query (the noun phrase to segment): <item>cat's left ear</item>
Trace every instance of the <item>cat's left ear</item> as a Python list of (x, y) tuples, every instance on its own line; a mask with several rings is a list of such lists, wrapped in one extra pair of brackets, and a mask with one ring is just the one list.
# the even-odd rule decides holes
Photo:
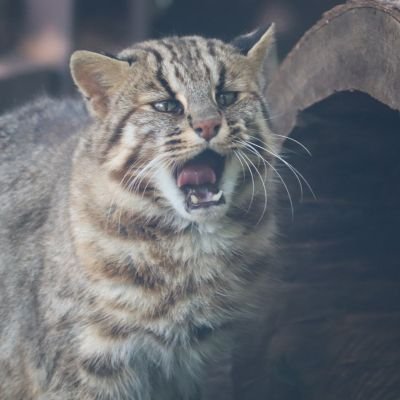
[(258, 80), (262, 89), (264, 90), (270, 81), (278, 66), (275, 35), (275, 24), (272, 23), (267, 30), (263, 29), (258, 29), (248, 34), (242, 35), (234, 39), (231, 44), (240, 50), (240, 52), (248, 58), (253, 69), (255, 76)]

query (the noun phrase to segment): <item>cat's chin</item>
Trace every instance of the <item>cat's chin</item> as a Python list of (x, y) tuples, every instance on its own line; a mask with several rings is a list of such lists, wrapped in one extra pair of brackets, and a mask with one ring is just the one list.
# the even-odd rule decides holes
[(201, 186), (196, 188), (190, 187), (186, 187), (182, 190), (176, 186), (176, 191), (175, 200), (172, 200), (171, 203), (178, 214), (186, 220), (193, 222), (201, 223), (218, 220), (225, 215), (228, 209), (228, 202), (224, 193), (223, 190), (217, 189), (210, 188)]
[(226, 214), (228, 207), (226, 203), (222, 204), (218, 204), (210, 205), (206, 207), (193, 208), (189, 208), (185, 207), (185, 213), (180, 213), (182, 217), (193, 222), (202, 223), (214, 222), (220, 219)]

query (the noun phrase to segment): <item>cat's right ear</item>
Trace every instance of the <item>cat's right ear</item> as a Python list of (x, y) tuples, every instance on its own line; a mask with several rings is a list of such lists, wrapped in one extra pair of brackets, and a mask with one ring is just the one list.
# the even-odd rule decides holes
[(272, 79), (272, 77), (278, 68), (278, 62), (275, 35), (275, 24), (272, 23), (267, 29), (263, 28), (258, 29), (248, 34), (242, 35), (234, 39), (231, 44), (239, 50), (241, 54), (247, 57), (260, 84), (260, 85), (264, 91)]
[(130, 66), (129, 62), (110, 57), (100, 54), (88, 51), (75, 51), (72, 55), (70, 63), (71, 74), (75, 83), (78, 87), (80, 91), (88, 102), (90, 111), (96, 116), (100, 118), (104, 117), (108, 112), (112, 95), (117, 91), (125, 80)]

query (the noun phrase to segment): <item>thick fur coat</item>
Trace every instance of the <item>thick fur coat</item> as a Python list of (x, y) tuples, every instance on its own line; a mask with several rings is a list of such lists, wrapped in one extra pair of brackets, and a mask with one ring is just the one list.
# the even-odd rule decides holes
[(271, 30), (261, 35), (243, 37), (233, 45), (198, 37), (170, 38), (138, 44), (124, 51), (116, 58), (83, 51), (74, 54), (71, 61), (72, 75), (86, 101), (89, 114), (80, 100), (56, 102), (44, 99), (1, 117), (0, 126), (0, 396), (3, 400), (129, 399), (139, 400), (196, 399), (202, 395), (206, 370), (232, 352), (237, 324), (261, 318), (269, 285), (267, 267), (274, 262), (275, 210), (274, 158), (278, 157), (278, 138), (271, 132), (265, 98), (264, 63), (274, 37)]

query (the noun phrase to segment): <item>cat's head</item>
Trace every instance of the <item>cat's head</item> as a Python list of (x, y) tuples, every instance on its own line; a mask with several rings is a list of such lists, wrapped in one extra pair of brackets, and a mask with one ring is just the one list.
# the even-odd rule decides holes
[(265, 88), (265, 66), (268, 53), (275, 39), (272, 26), (267, 31), (241, 37), (231, 44), (199, 37), (174, 37), (140, 43), (121, 52), (116, 58), (85, 51), (78, 51), (72, 56), (71, 67), (73, 78), (87, 101), (89, 109), (98, 122), (93, 141), (101, 166), (107, 169), (111, 179), (116, 180), (122, 189), (134, 197), (138, 195), (167, 212), (177, 213), (186, 220), (199, 222), (219, 218), (232, 209), (244, 210), (254, 208), (259, 214), (266, 207), (266, 175), (271, 167), (275, 150), (268, 122), (268, 113), (263, 96)]

